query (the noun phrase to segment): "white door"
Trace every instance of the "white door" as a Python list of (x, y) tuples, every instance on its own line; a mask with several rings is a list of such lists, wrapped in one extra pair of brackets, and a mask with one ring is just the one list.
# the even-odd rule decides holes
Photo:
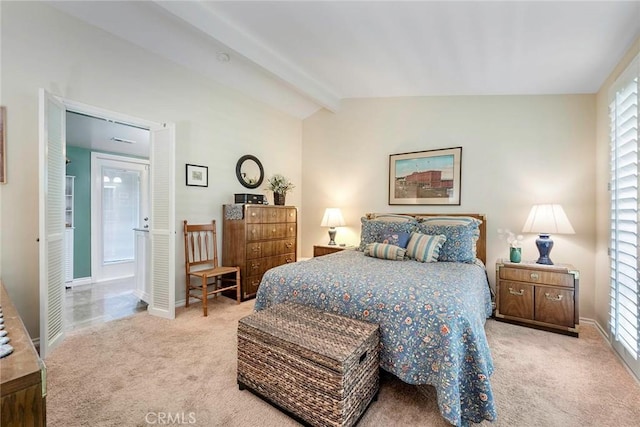
[(135, 275), (135, 247), (134, 228), (143, 228), (144, 218), (148, 218), (148, 180), (149, 160), (93, 152), (91, 156), (92, 183), (91, 190), (91, 202), (92, 282), (99, 282), (130, 277)]
[(64, 339), (64, 288), (65, 279), (64, 270), (65, 262), (64, 239), (65, 226), (64, 219), (65, 159), (65, 133), (66, 123), (65, 116), (66, 110), (63, 104), (43, 89), (39, 89), (39, 96), (39, 225), (39, 270), (40, 292), (40, 353), (43, 358)]
[(149, 313), (162, 317), (173, 319), (175, 315), (175, 235), (176, 231), (175, 220), (175, 128), (173, 124), (166, 124), (161, 127), (151, 128), (151, 216), (150, 220), (151, 266), (150, 272), (151, 288), (151, 299), (148, 309)]

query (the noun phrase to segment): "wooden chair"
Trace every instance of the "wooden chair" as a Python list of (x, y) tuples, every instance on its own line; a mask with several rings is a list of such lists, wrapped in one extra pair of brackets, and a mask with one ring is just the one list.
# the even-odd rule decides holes
[[(185, 307), (189, 306), (190, 296), (202, 300), (204, 316), (207, 316), (207, 303), (208, 297), (235, 288), (237, 303), (241, 302), (240, 268), (236, 266), (230, 267), (218, 265), (216, 230), (216, 220), (209, 224), (188, 225), (185, 219), (184, 225), (185, 260), (186, 280), (186, 300)], [(198, 284), (191, 284), (191, 277), (196, 277), (201, 280)], [(212, 290), (207, 289), (212, 286)]]

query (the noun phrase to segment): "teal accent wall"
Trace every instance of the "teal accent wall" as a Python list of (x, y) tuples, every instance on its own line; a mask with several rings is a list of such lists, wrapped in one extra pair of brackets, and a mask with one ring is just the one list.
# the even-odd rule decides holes
[(91, 277), (91, 187), (91, 151), (87, 149), (70, 146), (66, 146), (66, 153), (67, 157), (70, 161), (66, 167), (66, 175), (75, 176), (74, 203), (74, 279)]

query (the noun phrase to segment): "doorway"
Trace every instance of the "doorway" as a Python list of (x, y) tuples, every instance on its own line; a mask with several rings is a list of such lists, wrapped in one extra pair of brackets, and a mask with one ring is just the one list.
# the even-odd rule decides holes
[(153, 315), (172, 319), (175, 315), (175, 205), (175, 124), (160, 123), (139, 119), (58, 97), (40, 88), (39, 93), (39, 246), (40, 304), (40, 351), (43, 358), (65, 338), (64, 317), (65, 308), (63, 302), (65, 287), (64, 265), (66, 256), (64, 252), (63, 237), (65, 229), (64, 208), (66, 133), (66, 111), (73, 111), (98, 117), (107, 117), (127, 123), (135, 123), (149, 130), (151, 135), (149, 172), (150, 216), (149, 232), (151, 261), (150, 272), (150, 300), (148, 312)]
[(92, 284), (133, 277), (135, 273), (135, 241), (134, 230), (138, 228), (149, 228), (149, 182), (148, 178), (149, 160), (92, 152), (91, 157), (91, 239), (92, 244), (91, 259)]

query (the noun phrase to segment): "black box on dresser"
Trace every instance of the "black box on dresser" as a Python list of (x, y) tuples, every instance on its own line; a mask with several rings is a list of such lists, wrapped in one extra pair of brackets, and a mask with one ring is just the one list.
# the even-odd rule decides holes
[(259, 194), (237, 193), (234, 196), (234, 203), (239, 204), (266, 204), (266, 196)]

